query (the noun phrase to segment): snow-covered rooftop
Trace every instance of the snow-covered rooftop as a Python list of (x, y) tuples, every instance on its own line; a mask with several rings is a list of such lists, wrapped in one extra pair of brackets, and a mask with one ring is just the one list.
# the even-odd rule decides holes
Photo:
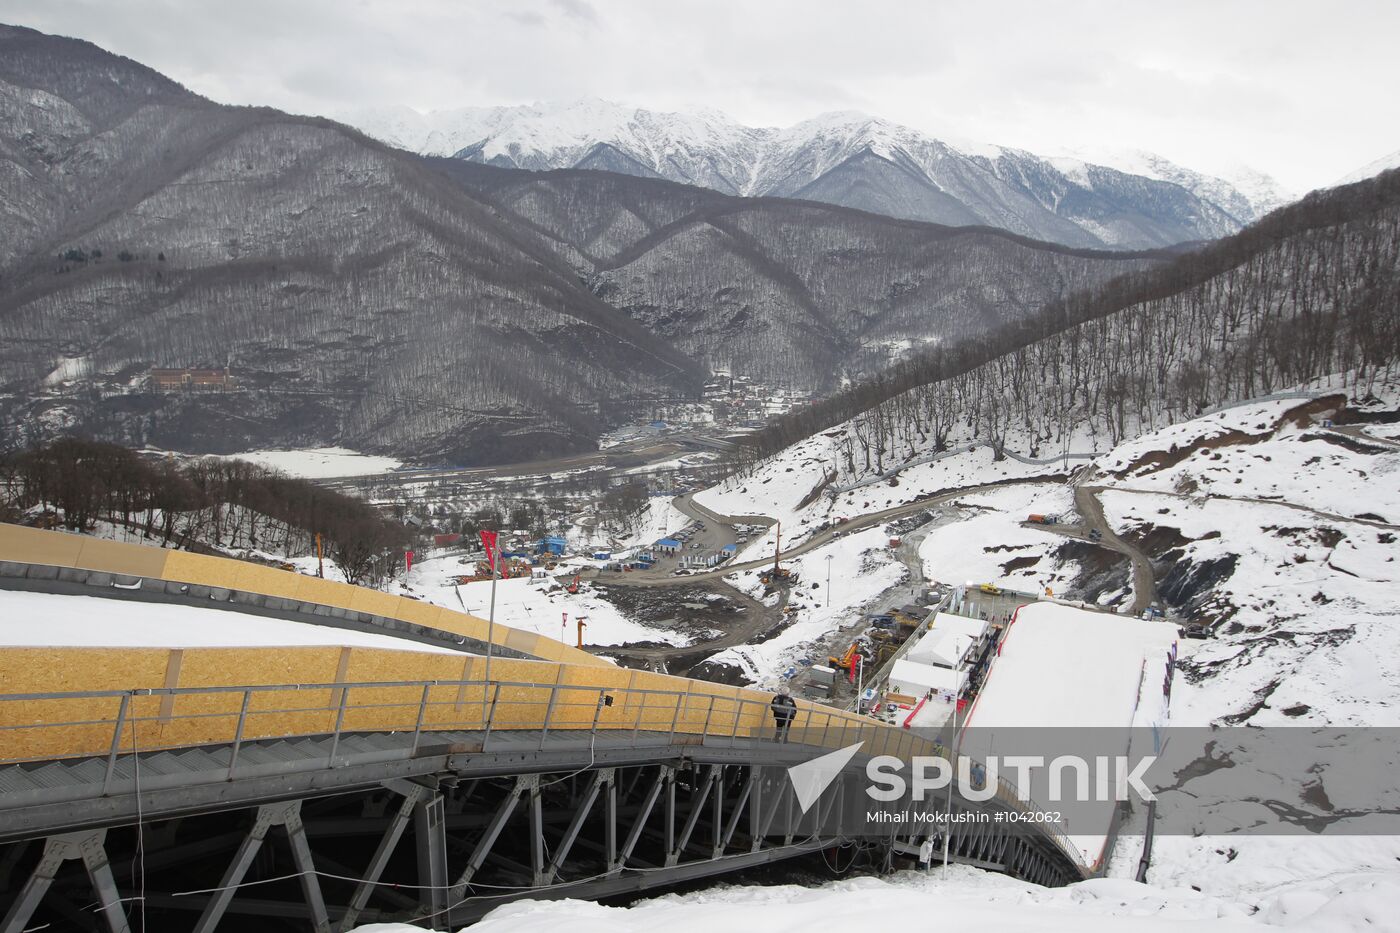
[[(1138, 704), (1140, 687), (1160, 692), (1162, 677), (1156, 676), (1178, 634), (1176, 625), (1081, 609), (1049, 602), (1039, 602), (1019, 608), (969, 715), (969, 725), (977, 727), (1035, 726), (1131, 726)], [(1152, 667), (1151, 677), (1144, 678), (1144, 669)]]

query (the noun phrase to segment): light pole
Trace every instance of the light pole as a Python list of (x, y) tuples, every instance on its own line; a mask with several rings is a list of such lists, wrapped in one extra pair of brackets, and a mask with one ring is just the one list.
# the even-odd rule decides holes
[(830, 590), (831, 582), (831, 572), (832, 562), (834, 555), (828, 554), (825, 559), (827, 563), (827, 569), (826, 608), (830, 607), (831, 594)]
[(952, 776), (949, 781), (947, 792), (947, 802), (943, 836), (943, 866), (946, 872), (949, 862), (949, 845), (951, 825), (952, 791), (959, 770), (958, 753), (960, 746), (960, 735), (958, 731), (958, 710), (961, 688), (956, 686), (953, 696), (953, 719), (954, 727), (952, 757)]
[(857, 693), (856, 700), (858, 713), (864, 714), (863, 705), (863, 655), (858, 653), (856, 654), (857, 673)]

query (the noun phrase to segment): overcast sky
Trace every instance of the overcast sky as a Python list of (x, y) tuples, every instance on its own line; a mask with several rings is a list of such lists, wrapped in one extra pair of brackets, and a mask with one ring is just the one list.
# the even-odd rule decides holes
[(333, 114), (368, 105), (405, 104), (419, 110), (595, 97), (661, 110), (717, 109), (751, 125), (786, 125), (829, 110), (858, 109), (930, 132), (1032, 149), (1145, 148), (1197, 169), (1220, 170), (1232, 163), (1252, 164), (1298, 192), (1325, 184), (1400, 147), (1400, 84), (1395, 71), (1400, 2), (1187, 0), (1168, 2), (886, 2), (882, 0), (498, 0), (0, 0), (0, 20), (88, 40), (151, 66), (207, 97), (229, 103), (270, 105), (295, 112)]

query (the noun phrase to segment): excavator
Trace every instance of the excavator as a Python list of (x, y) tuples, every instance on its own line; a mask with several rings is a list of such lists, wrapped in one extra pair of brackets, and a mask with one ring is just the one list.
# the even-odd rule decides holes
[(849, 670), (859, 653), (859, 644), (853, 641), (849, 647), (841, 657), (833, 656), (828, 656), (828, 666), (844, 671)]

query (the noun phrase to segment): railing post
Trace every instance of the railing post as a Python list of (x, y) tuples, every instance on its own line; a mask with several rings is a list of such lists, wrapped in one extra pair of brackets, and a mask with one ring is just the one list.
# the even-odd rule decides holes
[(542, 731), (539, 748), (542, 752), (544, 748), (549, 729), (550, 720), (553, 714), (559, 689), (557, 681), (552, 687), (542, 726)]
[(328, 768), (333, 767), (336, 754), (341, 735), (347, 704), (348, 693), (350, 688), (346, 687), (340, 691), (340, 698), (333, 737), (327, 763)]
[(490, 737), (494, 721), (494, 715), (499, 696), (500, 686), (499, 681), (494, 687), (487, 717), (485, 732), (483, 736), (482, 747), (483, 753), (486, 749), (487, 743)]
[[(115, 725), (102, 790), (104, 796), (108, 794), (114, 773), (115, 765), (121, 743), (125, 719), (127, 715), (131, 696), (130, 694), (122, 694), (120, 701), (118, 715)], [(133, 755), (137, 750), (133, 748)]]
[(244, 733), (246, 719), (252, 691), (244, 689), (232, 747), (226, 780), (233, 780), (235, 768)]
[(431, 687), (431, 683), (425, 683), (423, 689), (415, 725), (414, 735), (411, 750), (411, 756), (416, 755), (418, 748), (427, 704)]
[(707, 710), (707, 715), (701, 731), (702, 736), (708, 736), (708, 732), (716, 697), (711, 694)]
[(634, 724), (633, 739), (633, 744), (635, 745), (646, 709), (647, 699), (649, 695), (646, 691), (642, 691), (642, 703), (637, 712), (637, 717)]
[(733, 724), (730, 737), (731, 741), (731, 747), (733, 746), (736, 738), (740, 720), (740, 713), (747, 702), (736, 698), (733, 716)]
[(673, 712), (673, 720), (671, 726), (670, 735), (668, 740), (670, 744), (674, 744), (677, 728), (682, 699), (689, 699), (690, 693), (684, 694), (674, 694), (676, 700)]

